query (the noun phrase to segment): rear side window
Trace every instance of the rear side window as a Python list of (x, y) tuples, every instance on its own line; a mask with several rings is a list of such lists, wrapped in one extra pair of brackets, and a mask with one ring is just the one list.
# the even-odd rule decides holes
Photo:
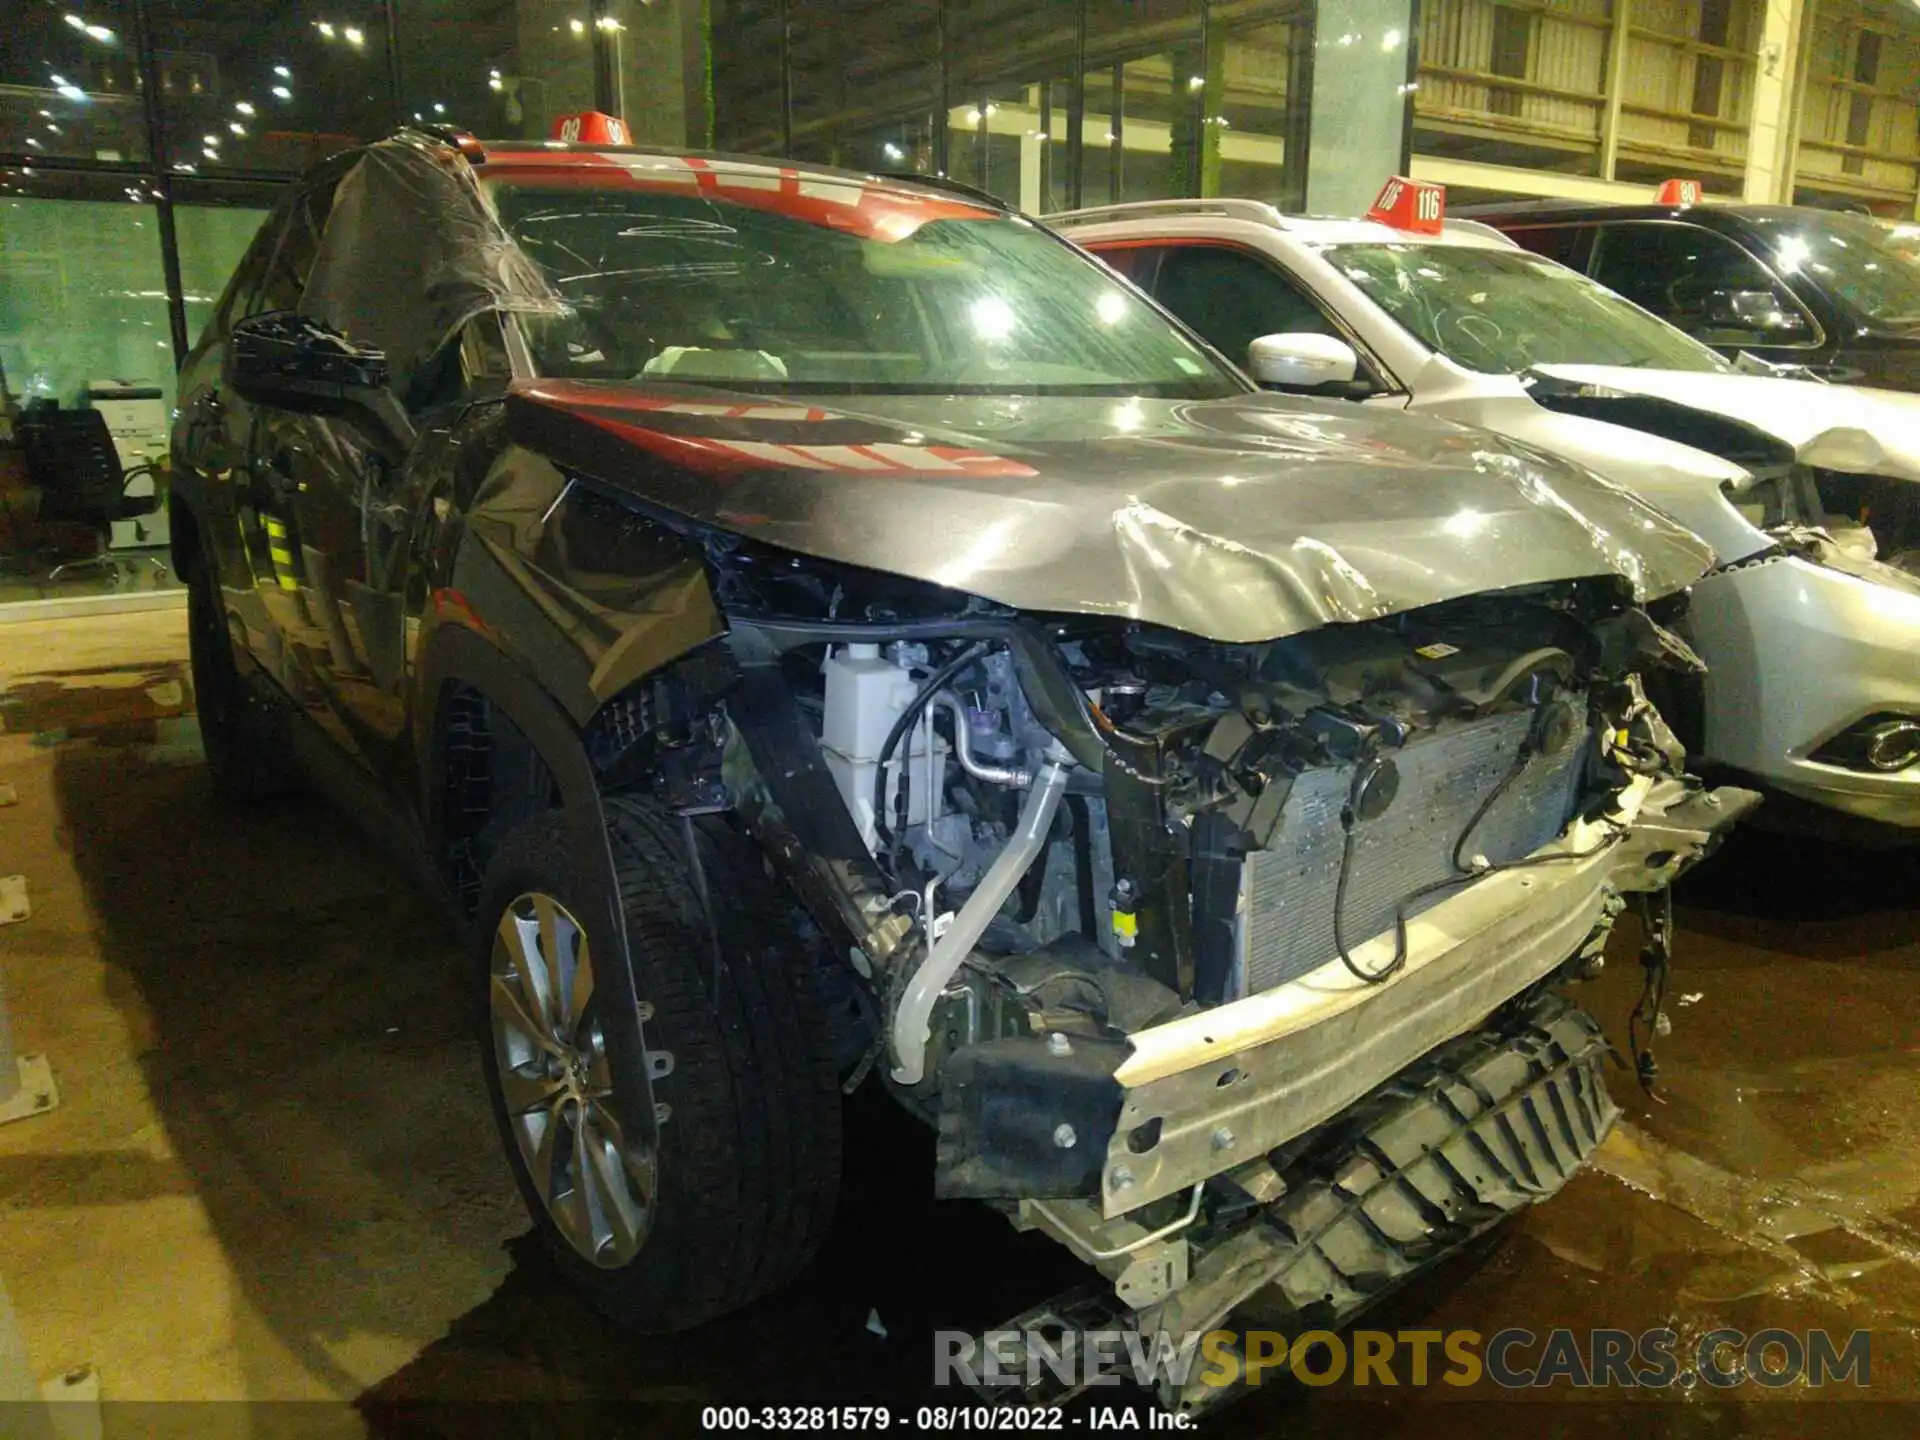
[(1817, 344), (1817, 326), (1789, 290), (1750, 252), (1724, 235), (1690, 224), (1666, 222), (1626, 222), (1601, 226), (1590, 271), (1593, 278), (1710, 346)]
[(1339, 332), (1312, 298), (1272, 265), (1243, 251), (1215, 245), (1169, 247), (1163, 254), (1155, 287), (1156, 298), (1235, 363), (1245, 365), (1252, 340), (1277, 333), (1313, 333), (1338, 337)]

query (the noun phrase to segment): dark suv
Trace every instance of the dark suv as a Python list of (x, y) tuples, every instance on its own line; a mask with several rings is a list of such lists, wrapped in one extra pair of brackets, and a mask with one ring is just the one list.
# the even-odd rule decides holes
[(1730, 357), (1744, 351), (1774, 363), (1800, 366), (1836, 382), (1920, 391), (1920, 266), (1915, 244), (1892, 225), (1866, 216), (1797, 207), (1713, 203), (1696, 206), (1597, 206), (1547, 201), (1513, 206), (1468, 206), (1454, 212), (1495, 225), (1523, 245), (1586, 274)]
[(1449, 423), (1263, 394), (1135, 290), (1049, 231), (990, 202), (901, 181), (775, 162), (571, 145), (494, 147), (412, 132), (333, 159), (294, 190), (261, 231), (181, 377), (173, 502), (205, 745), (217, 778), (251, 796), (304, 772), (391, 820), (471, 929), (475, 1034), (509, 1166), (559, 1262), (611, 1312), (652, 1330), (704, 1321), (791, 1277), (822, 1239), (839, 1183), (840, 1091), (872, 1075), (937, 1132), (937, 1193), (988, 1201), (1098, 1269), (1112, 1324), (1205, 1332), (1260, 1289), (1330, 1323), (1568, 1178), (1612, 1124), (1598, 1026), (1559, 990), (1589, 972), (1628, 894), (1652, 901), (1754, 797), (1700, 789), (1638, 675), (1690, 654), (1661, 624), (1712, 560), (1704, 541), (1580, 468)]

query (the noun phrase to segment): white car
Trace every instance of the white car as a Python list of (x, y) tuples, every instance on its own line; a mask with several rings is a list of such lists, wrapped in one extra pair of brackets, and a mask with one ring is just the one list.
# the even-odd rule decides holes
[(1487, 225), (1448, 221), (1434, 234), (1412, 233), (1378, 221), (1289, 217), (1258, 201), (1139, 202), (1049, 217), (1049, 223), (1120, 270), (1269, 388), (1442, 415), (1576, 461), (1663, 507), (1716, 547), (1720, 565), (1694, 588), (1688, 635), (1709, 666), (1687, 742), (1704, 760), (1846, 817), (1873, 823), (1920, 839), (1920, 396), (1816, 383), (1735, 364), (1580, 274), (1519, 248)]

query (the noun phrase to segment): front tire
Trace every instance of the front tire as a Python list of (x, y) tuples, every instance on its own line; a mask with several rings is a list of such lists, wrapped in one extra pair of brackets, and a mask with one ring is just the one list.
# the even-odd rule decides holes
[[(840, 1104), (826, 1022), (780, 897), (750, 844), (718, 820), (697, 821), (694, 832), (718, 927), (721, 960), (717, 993), (713, 946), (677, 817), (650, 801), (614, 796), (605, 805), (647, 1055), (626, 1053), (622, 1027), (601, 1024), (610, 958), (595, 953), (578, 918), (587, 912), (570, 890), (565, 819), (558, 811), (531, 819), (501, 841), (483, 882), (478, 962), (480, 1035), (486, 1080), (510, 1167), (537, 1228), (561, 1266), (606, 1313), (646, 1333), (685, 1329), (726, 1313), (785, 1283), (812, 1257), (830, 1224), (839, 1173)], [(638, 1158), (628, 1140), (639, 1128), (617, 1109), (614, 1075), (628, 1065), (650, 1069), (660, 1138), (655, 1156)]]

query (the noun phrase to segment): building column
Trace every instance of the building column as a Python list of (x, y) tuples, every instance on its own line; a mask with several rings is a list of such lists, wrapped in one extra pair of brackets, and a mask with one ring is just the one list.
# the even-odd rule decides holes
[(1816, 0), (1765, 0), (1755, 75), (1742, 199), (1750, 203), (1792, 203), (1797, 153), (1802, 80)]
[(1309, 214), (1358, 216), (1368, 208), (1387, 178), (1409, 165), (1416, 0), (1322, 0), (1316, 10), (1305, 202)]

